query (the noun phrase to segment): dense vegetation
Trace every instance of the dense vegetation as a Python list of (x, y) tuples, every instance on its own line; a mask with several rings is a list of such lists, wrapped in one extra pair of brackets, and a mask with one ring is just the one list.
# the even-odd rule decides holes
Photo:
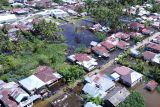
[(144, 99), (140, 94), (140, 93), (134, 91), (132, 92), (131, 92), (130, 96), (121, 104), (117, 107), (145, 107), (144, 100)]
[(91, 102), (95, 103), (97, 105), (103, 105), (104, 104), (104, 100), (99, 97), (92, 97), (88, 95), (84, 95), (83, 93), (82, 98), (84, 99), (84, 103)]
[(47, 22), (43, 20), (43, 21), (38, 24), (35, 24), (34, 27), (33, 31), (17, 31), (16, 36), (17, 34), (16, 38), (19, 38), (15, 41), (11, 41), (9, 37), (5, 34), (8, 30), (5, 26), (0, 33), (0, 47), (1, 51), (0, 58), (0, 66), (1, 64), (0, 71), (0, 79), (7, 81), (16, 81), (27, 76), (31, 75), (34, 71), (35, 68), (40, 65), (47, 65), (52, 67), (63, 75), (66, 82), (70, 82), (81, 77), (84, 73), (83, 69), (78, 66), (73, 65), (73, 66), (68, 65), (70, 64), (65, 63), (65, 51), (67, 50), (67, 46), (63, 43), (64, 39), (60, 32), (61, 32), (61, 28), (60, 30), (57, 25), (51, 22)]
[(9, 4), (8, 0), (0, 0), (0, 9), (4, 9), (5, 6), (9, 6)]

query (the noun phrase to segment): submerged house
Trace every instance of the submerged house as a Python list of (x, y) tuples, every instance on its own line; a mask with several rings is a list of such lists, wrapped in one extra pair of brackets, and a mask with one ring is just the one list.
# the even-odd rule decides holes
[(33, 103), (33, 101), (37, 99), (37, 97), (33, 96), (31, 96), (20, 87), (17, 83), (13, 82), (8, 82), (10, 83), (4, 83), (0, 84), (0, 100), (2, 103), (2, 107), (32, 107)]
[(151, 91), (155, 90), (158, 85), (158, 83), (156, 81), (152, 80), (148, 82), (145, 87), (147, 89), (150, 91)]
[(123, 66), (119, 67), (116, 67), (113, 71), (119, 74), (120, 76), (120, 81), (124, 84), (130, 87), (132, 87), (136, 85), (137, 84), (142, 81), (143, 77), (143, 75), (135, 71), (130, 68)]
[(124, 101), (125, 101), (125, 100), (130, 94), (130, 92), (124, 87), (123, 87), (118, 86), (113, 89), (115, 90), (113, 90), (105, 96), (104, 101), (105, 99), (105, 106), (108, 107), (116, 107), (121, 103)]

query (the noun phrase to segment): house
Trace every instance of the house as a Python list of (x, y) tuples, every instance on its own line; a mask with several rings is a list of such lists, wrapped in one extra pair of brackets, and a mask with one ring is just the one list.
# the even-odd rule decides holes
[(143, 59), (149, 61), (151, 61), (155, 56), (157, 54), (150, 51), (145, 51), (143, 54)]
[(16, 2), (19, 3), (25, 3), (29, 0), (12, 0), (16, 3)]
[(133, 39), (137, 37), (142, 37), (144, 36), (140, 33), (136, 32), (130, 32), (129, 34), (132, 39)]
[(129, 28), (136, 31), (140, 31), (146, 27), (144, 25), (137, 22), (132, 22), (131, 24), (130, 22)]
[(130, 95), (130, 92), (124, 87), (117, 86), (116, 88), (115, 86), (115, 89), (106, 95), (104, 99), (105, 99), (105, 106), (108, 107), (117, 107), (120, 103), (124, 102), (126, 98)]
[(152, 80), (148, 82), (145, 87), (147, 89), (150, 91), (156, 90), (155, 89), (158, 85), (158, 83), (156, 81)]
[(5, 107), (32, 107), (34, 99), (35, 100), (37, 100), (33, 98), (35, 97), (32, 97), (21, 88), (17, 83), (13, 82), (8, 82), (10, 83), (6, 83), (0, 84), (0, 100), (4, 106)]
[(14, 21), (18, 18), (13, 14), (2, 14), (4, 15), (0, 15), (0, 24), (3, 23), (9, 23)]
[[(35, 3), (35, 7), (44, 8), (48, 8), (52, 6), (52, 0), (36, 0)], [(32, 4), (34, 4), (33, 2)]]
[(97, 97), (104, 98), (107, 93), (101, 90), (97, 87), (96, 86), (95, 84), (87, 83), (86, 83), (83, 88), (82, 91), (86, 94), (90, 95), (92, 97)]
[(117, 67), (114, 69), (112, 70), (115, 72), (119, 74), (120, 75), (120, 79), (122, 83), (130, 87), (132, 87), (136, 85), (138, 83), (142, 81), (143, 77), (143, 75), (135, 71), (128, 67), (122, 66), (121, 67)]
[(123, 66), (119, 66), (121, 67), (117, 67), (112, 70), (117, 73), (121, 76), (123, 76), (128, 74), (133, 70), (131, 68)]
[(120, 39), (121, 40), (127, 41), (130, 40), (130, 35), (122, 32), (117, 32), (119, 33), (113, 34), (115, 37)]
[(121, 79), (122, 83), (123, 83), (128, 86), (131, 87), (135, 86), (136, 84), (142, 81), (143, 77), (143, 75), (135, 71), (133, 71), (127, 74), (128, 75), (121, 76)]
[(112, 43), (105, 41), (104, 41), (100, 43), (101, 45), (107, 49), (107, 50), (111, 52), (111, 51), (115, 50), (115, 45), (112, 44)]
[(101, 24), (98, 23), (89, 28), (91, 31), (98, 31), (102, 28)]
[(98, 45), (99, 44), (95, 41), (91, 41), (90, 45), (93, 47)]
[(147, 43), (149, 44), (146, 44), (145, 49), (149, 51), (151, 51), (155, 53), (160, 53), (160, 44), (151, 43)]
[(28, 26), (22, 23), (19, 23), (15, 25), (15, 29), (16, 28), (23, 31), (27, 31), (31, 30)]
[(116, 44), (117, 48), (124, 50), (128, 49), (130, 44), (124, 41), (120, 40), (117, 44), (117, 46)]
[(30, 11), (26, 8), (16, 8), (9, 11), (13, 14), (20, 15), (24, 15), (28, 13)]
[(36, 73), (34, 75), (41, 80), (48, 86), (50, 86), (58, 82), (62, 77), (60, 74), (55, 71), (50, 67), (46, 66), (40, 66), (36, 69)]
[(101, 105), (97, 105), (92, 102), (88, 102), (83, 106), (86, 107), (103, 107)]
[(110, 51), (106, 50), (106, 48), (100, 45), (98, 45), (96, 46), (91, 48), (93, 52), (97, 55), (101, 57), (109, 58), (109, 54), (110, 55), (108, 52)]
[(104, 75), (100, 73), (96, 74), (94, 74), (90, 75), (90, 74), (86, 76), (85, 77), (85, 81), (92, 84), (96, 84), (96, 85), (99, 89), (104, 91), (105, 92), (109, 92), (115, 87), (115, 83)]
[(160, 44), (160, 35), (156, 37), (151, 41), (158, 44)]
[(75, 11), (71, 9), (68, 9), (67, 12), (71, 15), (75, 16), (79, 14)]
[(68, 56), (67, 59), (72, 62), (74, 62), (79, 65), (84, 67), (84, 69), (88, 70), (86, 71), (90, 71), (94, 69), (95, 69), (98, 64), (96, 61), (96, 59), (95, 59), (90, 56), (86, 54), (84, 54), (80, 53), (82, 54), (77, 54)]
[(154, 21), (152, 24), (153, 27), (159, 29), (160, 29), (160, 22), (158, 21)]
[(60, 9), (55, 9), (51, 10), (51, 16), (53, 16), (57, 18), (63, 18), (68, 16), (70, 15), (66, 12)]
[(154, 62), (158, 64), (160, 64), (160, 54), (156, 54), (154, 58), (153, 57), (152, 62)]
[(142, 32), (141, 30), (142, 34), (146, 35), (150, 35), (149, 36), (153, 34), (154, 32), (155, 31), (145, 28), (143, 30), (142, 28)]
[(41, 80), (34, 75), (32, 75), (28, 77), (19, 81), (19, 84), (29, 93), (33, 95), (38, 91), (42, 91), (41, 90), (46, 84)]
[(115, 46), (118, 44), (119, 40), (120, 39), (116, 38), (113, 34), (112, 36), (109, 36), (106, 40), (106, 42), (110, 43)]

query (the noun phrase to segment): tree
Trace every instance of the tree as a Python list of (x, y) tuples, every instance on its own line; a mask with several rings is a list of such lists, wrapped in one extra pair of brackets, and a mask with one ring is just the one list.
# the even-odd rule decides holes
[(52, 42), (63, 41), (64, 39), (62, 35), (61, 34), (61, 29), (54, 23), (50, 21), (51, 22), (45, 22), (47, 21), (43, 20), (41, 21), (37, 24), (34, 24), (33, 29), (34, 27), (34, 32), (37, 37), (42, 40), (46, 40)]
[(106, 39), (106, 35), (101, 32), (96, 32), (95, 34), (99, 41), (104, 41)]
[(61, 0), (51, 0), (54, 2), (60, 4), (64, 2)]

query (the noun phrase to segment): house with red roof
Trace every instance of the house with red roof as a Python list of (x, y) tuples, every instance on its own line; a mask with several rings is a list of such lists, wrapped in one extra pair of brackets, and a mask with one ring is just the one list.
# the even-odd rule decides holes
[(150, 91), (156, 90), (155, 89), (158, 85), (158, 83), (156, 81), (152, 80), (148, 82), (145, 87), (147, 89)]
[(142, 81), (143, 77), (143, 75), (135, 71), (130, 68), (124, 66), (118, 67), (112, 70), (120, 75), (120, 81), (124, 84), (130, 87), (132, 87), (136, 85), (137, 84)]
[(155, 53), (160, 53), (160, 44), (152, 43), (148, 43), (147, 45), (146, 43), (145, 49), (149, 51), (151, 51)]
[(104, 47), (110, 52), (114, 50), (115, 50), (115, 45), (113, 45), (113, 44), (106, 41), (102, 41), (104, 42), (99, 43)]
[(61, 75), (50, 67), (46, 66), (40, 66), (36, 69), (36, 73), (34, 75), (41, 80), (48, 86), (51, 86), (58, 82), (62, 77)]
[(112, 35), (116, 36), (115, 37), (120, 39), (126, 41), (130, 40), (130, 35), (126, 33), (120, 32), (117, 33)]
[(147, 28), (143, 28), (145, 29), (142, 29), (141, 33), (142, 31), (142, 34), (146, 35), (150, 35), (149, 36), (153, 34), (155, 32), (152, 30)]
[(94, 69), (95, 69), (98, 64), (96, 60), (97, 59), (95, 59), (92, 57), (86, 54), (81, 53), (79, 54), (75, 54), (74, 56), (74, 54), (67, 57), (68, 60), (79, 65), (84, 67), (85, 70), (90, 71)]
[(0, 101), (2, 102), (2, 106), (7, 107), (31, 107), (33, 105), (33, 101), (37, 99), (34, 99), (37, 97), (32, 97), (21, 88), (17, 83), (13, 82), (8, 82), (10, 83), (6, 83), (0, 84)]
[(117, 44), (117, 46), (116, 44), (117, 48), (124, 50), (128, 49), (130, 44), (124, 41), (120, 40)]
[(129, 28), (136, 31), (140, 31), (146, 27), (144, 25), (137, 22), (132, 22), (131, 24), (130, 22)]
[(151, 61), (155, 56), (157, 54), (150, 51), (145, 51), (143, 54), (143, 59), (149, 61)]
[(140, 33), (136, 32), (130, 32), (129, 34), (132, 39), (133, 39), (137, 37), (142, 37), (144, 36)]
[(110, 51), (106, 50), (106, 48), (105, 47), (98, 45), (96, 46), (91, 48), (94, 53), (100, 57), (103, 57), (108, 58), (110, 54), (108, 52)]

